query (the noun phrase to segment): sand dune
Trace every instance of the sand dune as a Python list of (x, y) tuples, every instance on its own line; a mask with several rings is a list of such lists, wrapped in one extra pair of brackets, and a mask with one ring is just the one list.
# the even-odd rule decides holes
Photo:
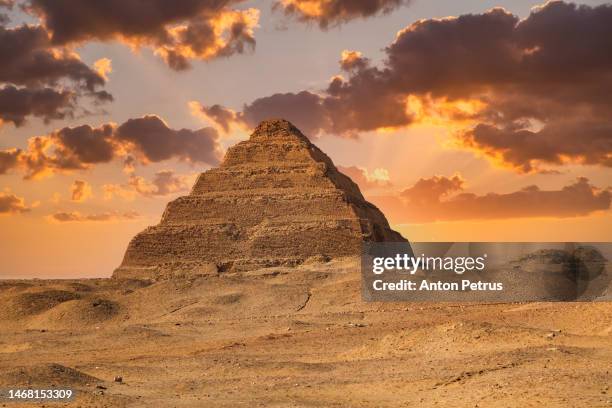
[[(159, 282), (103, 280), (3, 282), (0, 298), (3, 309), (31, 305), (21, 313), (2, 314), (0, 325), (0, 385), (66, 383), (78, 391), (76, 403), (82, 406), (131, 407), (205, 406), (218, 407), (306, 407), (485, 406), (514, 407), (537, 406), (560, 407), (579, 406), (602, 407), (611, 404), (612, 360), (611, 308), (609, 303), (455, 304), (433, 303), (363, 303), (360, 298), (360, 283), (356, 259), (343, 259), (321, 264), (311, 263), (295, 268), (270, 268), (256, 271)], [(113, 382), (114, 376), (123, 376), (123, 383)]]

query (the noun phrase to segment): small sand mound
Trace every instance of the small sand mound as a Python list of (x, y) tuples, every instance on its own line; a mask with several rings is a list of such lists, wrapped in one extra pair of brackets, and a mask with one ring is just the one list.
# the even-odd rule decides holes
[(48, 364), (42, 364), (30, 366), (23, 366), (0, 371), (0, 384), (6, 386), (25, 386), (38, 385), (47, 387), (68, 386), (77, 386), (101, 382), (101, 380), (71, 368), (59, 364), (52, 363)]
[(77, 293), (63, 290), (50, 289), (44, 291), (20, 293), (10, 300), (7, 309), (8, 314), (16, 318), (32, 316), (42, 313), (49, 310), (62, 303), (80, 298)]
[(65, 302), (35, 317), (28, 326), (31, 328), (60, 329), (68, 329), (75, 328), (102, 323), (114, 317), (118, 312), (119, 308), (116, 303), (105, 299), (79, 299)]

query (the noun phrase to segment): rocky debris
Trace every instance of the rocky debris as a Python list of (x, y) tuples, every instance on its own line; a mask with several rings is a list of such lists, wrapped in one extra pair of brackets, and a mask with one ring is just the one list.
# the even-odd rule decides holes
[(400, 234), (392, 230), (381, 211), (365, 200), (358, 187), (350, 178), (339, 172), (329, 157), (308, 140), (298, 129), (286, 120), (269, 120), (261, 123), (247, 140), (229, 148), (222, 164), (201, 174), (189, 195), (178, 198), (168, 204), (159, 224), (146, 229), (133, 238), (128, 247), (122, 263), (113, 276), (119, 278), (143, 278), (160, 279), (179, 276), (193, 276), (212, 275), (229, 271), (237, 272), (272, 266), (296, 266), (307, 260), (359, 255), (363, 241), (382, 241), (407, 242)]

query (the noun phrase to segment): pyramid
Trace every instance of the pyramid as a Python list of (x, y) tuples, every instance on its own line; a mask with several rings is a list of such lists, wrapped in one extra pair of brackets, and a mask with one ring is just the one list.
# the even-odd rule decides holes
[(200, 174), (190, 194), (176, 199), (168, 204), (158, 225), (149, 227), (135, 236), (129, 244), (122, 263), (112, 276), (122, 278), (157, 278), (216, 272), (247, 270), (262, 267), (299, 264), (314, 257), (319, 259), (359, 255), (364, 241), (407, 242), (400, 234), (392, 230), (381, 211), (365, 200), (358, 187), (350, 178), (339, 172), (330, 159), (294, 126), (286, 120), (269, 120), (261, 123), (248, 139), (229, 148), (221, 165)]

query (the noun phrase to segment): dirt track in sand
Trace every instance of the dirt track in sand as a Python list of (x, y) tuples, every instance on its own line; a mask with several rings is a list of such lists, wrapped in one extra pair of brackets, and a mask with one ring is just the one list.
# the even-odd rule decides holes
[[(612, 303), (550, 303), (478, 305), (421, 303), (387, 304), (361, 302), (359, 276), (351, 260), (290, 269), (270, 269), (239, 276), (225, 275), (150, 284), (138, 281), (89, 280), (69, 281), (0, 281), (0, 388), (31, 386), (69, 385), (77, 390), (77, 399), (65, 406), (102, 407), (142, 406), (153, 407), (394, 407), (398, 406), (519, 407), (612, 407)], [(123, 384), (112, 381), (115, 376), (123, 376)]]

